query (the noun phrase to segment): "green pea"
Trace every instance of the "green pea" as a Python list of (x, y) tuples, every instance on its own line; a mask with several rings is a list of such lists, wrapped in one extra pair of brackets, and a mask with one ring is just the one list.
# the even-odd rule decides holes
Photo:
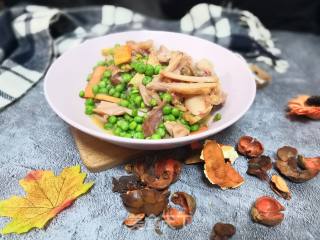
[(152, 80), (152, 77), (148, 76), (146, 76), (142, 79), (142, 83), (145, 85), (149, 84)]
[(129, 73), (123, 73), (121, 76), (123, 82), (128, 82), (132, 79), (132, 75)]
[(180, 112), (177, 108), (173, 108), (171, 114), (172, 112), (172, 115), (178, 118), (180, 116)]
[(129, 101), (129, 105), (128, 108), (133, 109), (131, 110), (135, 109), (135, 107), (134, 103), (130, 102)]
[(126, 135), (126, 133), (127, 132), (124, 131), (120, 132), (120, 136), (123, 137), (127, 136)]
[(143, 122), (143, 118), (140, 116), (135, 116), (134, 119), (134, 121), (138, 123), (142, 123)]
[(135, 132), (133, 136), (134, 138), (139, 139), (144, 139), (144, 134), (141, 132)]
[(161, 122), (158, 127), (161, 128), (165, 128), (165, 127), (164, 123)]
[(108, 66), (113, 65), (114, 65), (114, 60), (109, 60), (107, 63)]
[(135, 131), (140, 132), (144, 131), (143, 130), (142, 125), (141, 124), (137, 124), (137, 127), (136, 125)]
[(163, 113), (166, 115), (170, 114), (172, 111), (172, 107), (168, 105), (165, 105), (163, 108)]
[(161, 65), (156, 65), (154, 69), (154, 74), (157, 75), (159, 74), (162, 68)]
[(103, 61), (98, 61), (96, 65), (97, 66), (102, 66), (106, 65), (106, 62), (102, 60)]
[(108, 122), (112, 124), (115, 124), (117, 121), (117, 117), (115, 116), (112, 116), (108, 117)]
[(128, 138), (132, 138), (132, 134), (130, 133), (125, 133), (124, 137)]
[(137, 88), (133, 87), (130, 92), (130, 96), (131, 95), (139, 93), (139, 90)]
[(141, 102), (140, 106), (141, 108), (145, 108), (146, 107), (144, 103), (145, 102)]
[(85, 95), (85, 93), (82, 89), (79, 93), (79, 97), (83, 98)]
[(112, 96), (116, 91), (114, 87), (113, 87), (111, 88), (110, 89), (108, 93), (110, 93), (108, 94)]
[(105, 94), (109, 93), (108, 92), (107, 88), (103, 87), (104, 88), (99, 88), (99, 89), (98, 93)]
[(130, 122), (134, 119), (128, 114), (125, 114), (124, 117), (124, 119)]
[(85, 113), (88, 115), (94, 114), (93, 113), (94, 106), (87, 105), (85, 109)]
[(147, 63), (145, 71), (145, 75), (149, 76), (153, 76), (154, 72), (154, 67), (152, 65), (148, 64)]
[(102, 81), (97, 85), (101, 88), (106, 88), (106, 84), (107, 85), (105, 81)]
[(121, 129), (125, 131), (128, 130), (129, 126), (128, 122), (124, 120), (119, 120), (117, 123), (117, 127), (118, 125)]
[(96, 94), (97, 94), (99, 90), (99, 86), (98, 85), (94, 85), (92, 88), (93, 93)]
[(132, 112), (132, 116), (137, 116), (138, 114), (138, 110), (137, 109), (133, 109)]
[(108, 78), (110, 78), (112, 75), (112, 71), (110, 70), (106, 70), (103, 75), (103, 77)]
[(199, 124), (194, 124), (190, 126), (190, 131), (197, 131), (199, 128)]
[(164, 92), (160, 92), (159, 95), (162, 100), (164, 93)]
[(157, 103), (156, 99), (151, 99), (150, 101), (150, 105), (153, 107), (157, 106)]
[(127, 100), (121, 100), (119, 103), (119, 105), (124, 107), (128, 107), (129, 103)]
[(124, 84), (118, 84), (115, 88), (116, 91), (120, 93), (124, 90), (125, 86)]
[(120, 93), (119, 92), (115, 92), (112, 96), (118, 98), (120, 97)]
[(123, 131), (122, 130), (120, 127), (116, 127), (115, 129), (114, 127), (113, 133), (114, 135), (119, 136), (121, 135), (119, 134)]
[(182, 118), (181, 120), (180, 118), (180, 122), (185, 125), (189, 125), (188, 121), (186, 121), (186, 120)]
[(90, 99), (86, 99), (85, 104), (87, 106), (89, 105), (94, 106), (95, 104), (95, 103), (93, 99), (89, 98)]
[(136, 96), (134, 99), (134, 103), (139, 106), (140, 106), (140, 105), (142, 101), (142, 97), (140, 96)]
[(164, 118), (165, 121), (175, 121), (175, 117), (171, 114), (169, 115), (165, 115)]
[(156, 133), (152, 135), (151, 138), (151, 139), (158, 140), (156, 139), (161, 139), (161, 136), (158, 134)]
[(214, 121), (218, 121), (222, 119), (222, 117), (221, 113), (216, 113), (214, 117)]
[(103, 77), (101, 81), (105, 82), (106, 84), (110, 83), (110, 79), (106, 77)]
[(134, 121), (132, 121), (129, 125), (129, 129), (133, 130), (137, 127), (137, 123)]
[(113, 124), (109, 122), (104, 124), (104, 129), (109, 130), (113, 128)]
[(167, 93), (164, 93), (162, 97), (163, 101), (170, 103), (172, 101), (172, 97), (171, 94)]
[(156, 134), (161, 135), (159, 136), (164, 137), (166, 134), (166, 130), (163, 128), (159, 128), (156, 130)]
[(146, 65), (142, 62), (140, 62), (136, 64), (135, 70), (139, 73), (141, 73), (141, 74), (145, 72), (146, 68)]
[(125, 99), (127, 99), (127, 97), (126, 93), (121, 93), (120, 96), (120, 98)]

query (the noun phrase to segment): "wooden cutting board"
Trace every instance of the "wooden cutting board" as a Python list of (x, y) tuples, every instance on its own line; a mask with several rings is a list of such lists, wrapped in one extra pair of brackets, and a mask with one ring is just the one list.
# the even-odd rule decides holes
[(74, 128), (70, 128), (80, 154), (82, 161), (89, 171), (94, 172), (99, 172), (116, 166), (122, 164), (131, 159), (134, 159), (145, 152), (141, 150), (130, 149), (114, 145), (107, 142), (91, 136), (84, 133)]

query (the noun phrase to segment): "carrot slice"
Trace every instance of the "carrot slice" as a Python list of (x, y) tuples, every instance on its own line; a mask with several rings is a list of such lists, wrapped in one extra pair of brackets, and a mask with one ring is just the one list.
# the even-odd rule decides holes
[(129, 46), (125, 45), (123, 46), (121, 46), (114, 49), (114, 59), (115, 65), (117, 65), (128, 62), (131, 60), (131, 48)]
[(208, 127), (206, 126), (201, 126), (198, 130), (190, 133), (190, 135), (192, 135), (200, 133), (208, 130)]
[(90, 79), (86, 87), (85, 92), (85, 98), (93, 98), (94, 96), (94, 92), (93, 94), (92, 88), (93, 86), (98, 84), (100, 81), (102, 77), (104, 72), (106, 71), (106, 67), (104, 66), (97, 66), (94, 70)]

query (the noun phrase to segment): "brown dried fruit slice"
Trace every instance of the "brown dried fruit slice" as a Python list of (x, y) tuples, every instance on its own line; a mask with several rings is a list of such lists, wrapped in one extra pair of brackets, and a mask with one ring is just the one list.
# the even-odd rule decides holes
[(126, 166), (127, 170), (130, 170), (138, 177), (139, 177), (141, 181), (147, 185), (148, 187), (160, 190), (168, 187), (172, 183), (176, 181), (180, 174), (181, 170), (181, 164), (179, 161), (172, 159), (162, 159), (153, 162), (151, 161), (139, 161), (132, 165), (131, 164), (131, 169), (129, 169), (129, 165)]
[(263, 153), (264, 149), (264, 148), (261, 142), (258, 140), (249, 136), (242, 136), (239, 140), (237, 145), (237, 149), (239, 153), (245, 156), (250, 157), (257, 157), (261, 155)]
[(273, 191), (278, 195), (282, 197), (287, 200), (291, 199), (291, 194), (289, 189), (284, 179), (277, 175), (273, 175), (270, 181), (270, 186)]
[(184, 192), (177, 192), (172, 195), (171, 201), (175, 204), (180, 206), (184, 209), (181, 211), (176, 208), (169, 206), (164, 210), (162, 217), (167, 224), (172, 228), (177, 229), (181, 228), (186, 225), (191, 223), (192, 221), (192, 217), (196, 210), (196, 203), (194, 198), (190, 195)]
[(145, 215), (144, 213), (135, 214), (131, 213), (129, 213), (128, 217), (122, 223), (128, 227), (133, 229), (138, 228), (144, 225), (144, 221)]
[(223, 223), (219, 222), (215, 224), (212, 230), (211, 237), (210, 235), (210, 240), (226, 240), (232, 237), (236, 232), (236, 228), (231, 224)]
[(265, 182), (268, 178), (267, 171), (271, 169), (272, 167), (272, 163), (270, 157), (262, 155), (262, 156), (250, 159), (248, 162), (248, 166), (247, 173), (248, 174), (256, 176), (262, 180), (265, 180)]
[(277, 200), (271, 197), (265, 196), (261, 196), (263, 197), (258, 198), (252, 207), (251, 212), (252, 218), (254, 221), (267, 226), (274, 226), (280, 224), (284, 218), (284, 214), (280, 211), (284, 211), (285, 209)]
[[(312, 100), (313, 98), (307, 95), (300, 95), (296, 97), (290, 100), (289, 99), (288, 106), (289, 111), (288, 114), (290, 115), (305, 116), (311, 118), (311, 119), (320, 120), (320, 106), (316, 105), (313, 105), (314, 104), (314, 100)], [(312, 104), (311, 106), (310, 103), (310, 97), (311, 98), (311, 102)]]
[(121, 194), (121, 197), (124, 205), (129, 212), (135, 214), (144, 213), (148, 216), (153, 214), (153, 215), (157, 216), (164, 210), (168, 203), (168, 197), (170, 193), (166, 190), (162, 191), (158, 191), (154, 189), (146, 188), (142, 189), (135, 190), (129, 191), (125, 193)]
[(207, 140), (204, 146), (203, 155), (205, 163), (205, 167), (204, 172), (209, 181), (213, 184), (217, 184), (219, 186), (223, 189), (240, 187), (239, 186), (244, 183), (244, 180), (238, 172), (232, 167), (230, 163), (225, 162), (222, 150), (219, 144), (215, 141)]
[(121, 176), (119, 179), (113, 178), (112, 181), (113, 188), (112, 189), (113, 192), (124, 193), (128, 192), (127, 191), (139, 189), (143, 188), (143, 186), (142, 184), (136, 176), (132, 175), (130, 176)]
[(278, 148), (277, 154), (278, 158), (276, 162), (276, 167), (279, 172), (290, 180), (294, 182), (305, 182), (313, 178), (317, 175), (319, 171), (311, 169), (299, 170), (297, 164), (297, 150), (294, 148), (287, 146), (285, 146), (279, 149)]

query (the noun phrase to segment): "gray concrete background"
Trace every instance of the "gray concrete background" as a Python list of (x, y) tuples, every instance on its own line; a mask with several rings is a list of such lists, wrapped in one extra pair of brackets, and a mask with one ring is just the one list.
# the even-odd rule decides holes
[[(121, 224), (127, 213), (123, 207), (119, 195), (111, 192), (111, 179), (125, 174), (122, 166), (100, 173), (89, 173), (82, 164), (68, 127), (49, 107), (45, 100), (43, 92), (43, 82), (41, 81), (21, 99), (0, 113), (0, 200), (16, 195), (24, 194), (17, 182), (33, 169), (49, 169), (59, 173), (65, 167), (80, 164), (84, 172), (88, 172), (88, 181), (95, 181), (95, 185), (89, 193), (79, 198), (75, 203), (52, 220), (44, 230), (35, 229), (26, 234), (1, 236), (3, 240), (34, 239), (39, 240), (70, 239), (208, 239), (213, 224), (219, 221), (231, 223), (237, 227), (237, 233), (232, 239), (320, 239), (320, 219), (319, 215), (320, 199), (320, 176), (303, 184), (288, 183), (293, 195), (291, 201), (285, 201), (274, 194), (266, 183), (246, 174), (247, 162), (242, 156), (236, 161), (235, 166), (245, 178), (245, 184), (238, 189), (224, 191), (206, 184), (201, 166), (185, 166), (179, 181), (170, 187), (170, 191), (181, 190), (193, 194), (196, 198), (198, 207), (192, 223), (181, 230), (172, 230), (164, 224), (160, 225), (164, 235), (158, 236), (154, 230), (154, 219), (148, 220), (145, 228), (135, 231), (129, 230)], [(290, 121), (285, 115), (286, 101), (297, 94), (320, 94), (320, 78), (318, 73), (320, 60), (320, 37), (309, 34), (303, 34), (284, 32), (272, 32), (273, 36), (278, 40), (278, 45), (283, 51), (283, 58), (288, 60), (291, 66), (288, 73), (282, 75), (274, 73), (272, 85), (258, 91), (254, 104), (242, 119), (224, 131), (212, 137), (222, 143), (235, 144), (238, 138), (245, 134), (255, 136), (264, 143), (266, 154), (273, 157), (277, 148), (283, 145), (291, 145), (297, 147), (301, 153), (310, 156), (320, 155), (320, 122), (307, 120)], [(269, 195), (279, 200), (286, 208), (284, 221), (278, 227), (270, 228), (252, 222), (249, 213), (251, 205), (258, 196)], [(6, 218), (0, 218), (0, 228), (10, 220)]]

